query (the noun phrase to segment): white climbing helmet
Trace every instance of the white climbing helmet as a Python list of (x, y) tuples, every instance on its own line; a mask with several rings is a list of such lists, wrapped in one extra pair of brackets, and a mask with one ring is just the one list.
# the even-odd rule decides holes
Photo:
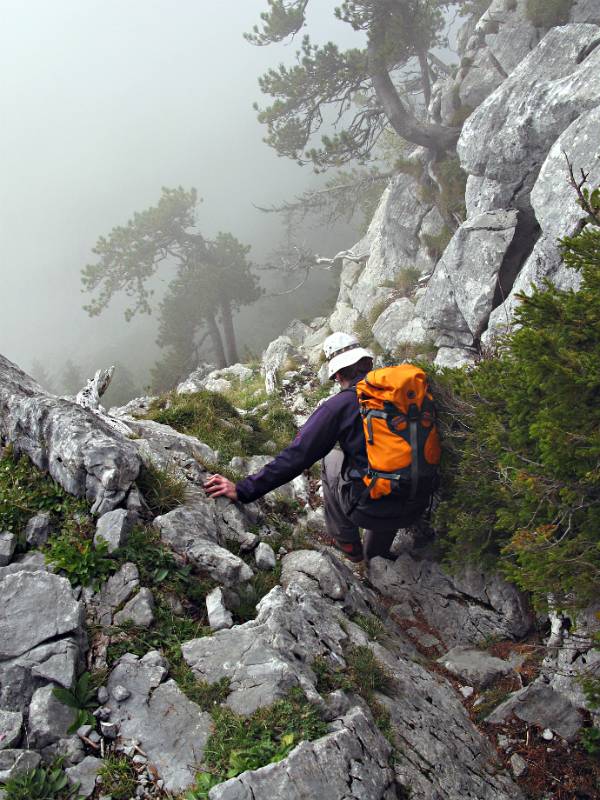
[(357, 337), (353, 335), (341, 332), (334, 332), (323, 342), (323, 350), (328, 362), (328, 376), (331, 380), (339, 370), (354, 364), (366, 357), (373, 358), (373, 354), (361, 346)]

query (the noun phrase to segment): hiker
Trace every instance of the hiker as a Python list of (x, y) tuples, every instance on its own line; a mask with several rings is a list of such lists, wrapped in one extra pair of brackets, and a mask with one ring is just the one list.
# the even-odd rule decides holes
[[(406, 435), (402, 440), (404, 448), (408, 448), (408, 466), (402, 476), (408, 476), (401, 487), (382, 476), (389, 475), (398, 479), (398, 474), (388, 472), (372, 473), (367, 455), (367, 445), (356, 385), (365, 386), (364, 376), (404, 369), (399, 367), (373, 372), (373, 355), (362, 347), (355, 336), (336, 331), (325, 340), (323, 347), (328, 364), (328, 377), (340, 385), (341, 391), (329, 398), (316, 409), (298, 433), (294, 441), (260, 471), (235, 483), (216, 473), (204, 485), (207, 494), (214, 498), (222, 496), (247, 504), (288, 482), (322, 458), (322, 485), (326, 526), (333, 545), (355, 563), (378, 556), (393, 560), (390, 549), (398, 530), (415, 522), (427, 507), (432, 489), (432, 481), (426, 479), (411, 483), (410, 446)], [(368, 418), (369, 434), (372, 438), (373, 426), (383, 422), (385, 430), (378, 438), (379, 443), (390, 436), (387, 410), (370, 412), (375, 419)], [(394, 421), (403, 420), (403, 430), (408, 428), (407, 418), (395, 410)], [(391, 448), (403, 437), (395, 431), (392, 435)], [(359, 528), (365, 528), (364, 545), (361, 541)], [(404, 365), (414, 373), (425, 374), (416, 368)], [(407, 396), (415, 396), (411, 389)], [(382, 401), (375, 406), (383, 408)], [(413, 479), (416, 474), (413, 464)]]

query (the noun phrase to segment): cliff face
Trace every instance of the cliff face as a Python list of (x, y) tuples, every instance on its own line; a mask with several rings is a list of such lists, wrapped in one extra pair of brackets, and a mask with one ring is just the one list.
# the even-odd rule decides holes
[[(364, 255), (363, 265), (344, 263), (337, 304), (326, 325), (321, 327), (321, 337), (330, 329), (354, 330), (362, 318), (372, 330), (375, 342), (386, 351), (435, 351), (437, 365), (454, 365), (471, 362), (482, 345), (488, 345), (509, 326), (518, 293), (547, 278), (564, 287), (574, 285), (578, 277), (561, 266), (556, 239), (574, 233), (583, 214), (576, 204), (563, 152), (578, 169), (589, 171), (592, 185), (599, 181), (597, 127), (600, 90), (600, 3), (579, 1), (572, 6), (569, 24), (547, 30), (536, 28), (527, 18), (525, 1), (495, 0), (475, 25), (468, 23), (461, 33), (462, 61), (457, 76), (434, 86), (431, 113), (441, 121), (452, 125), (466, 116), (457, 148), (458, 164), (451, 159), (437, 162), (417, 148), (387, 188), (365, 238), (353, 248), (354, 255)], [(422, 278), (411, 292), (402, 288), (407, 269), (418, 270)], [(306, 349), (317, 358), (314, 334)]]

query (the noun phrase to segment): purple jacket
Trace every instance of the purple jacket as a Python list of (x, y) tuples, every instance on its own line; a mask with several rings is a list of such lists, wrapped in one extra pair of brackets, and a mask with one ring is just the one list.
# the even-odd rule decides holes
[(294, 441), (260, 471), (238, 482), (236, 488), (239, 500), (243, 503), (249, 503), (293, 479), (325, 456), (338, 443), (352, 465), (364, 470), (368, 466), (365, 440), (356, 392), (352, 389), (340, 392), (327, 400), (315, 410), (298, 433)]

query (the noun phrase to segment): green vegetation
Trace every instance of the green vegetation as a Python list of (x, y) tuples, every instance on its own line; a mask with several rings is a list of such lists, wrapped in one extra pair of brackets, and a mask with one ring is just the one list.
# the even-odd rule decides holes
[(164, 514), (183, 504), (185, 500), (185, 481), (179, 478), (172, 470), (152, 465), (143, 465), (137, 480), (137, 484), (150, 510), (154, 516)]
[(150, 408), (149, 418), (168, 425), (179, 431), (196, 437), (214, 449), (219, 451), (220, 462), (226, 463), (234, 456), (245, 456), (264, 453), (266, 443), (271, 439), (279, 448), (287, 445), (294, 437), (296, 430), (292, 415), (279, 400), (271, 400), (268, 409), (261, 419), (248, 415), (242, 418), (232, 403), (222, 394), (204, 390), (196, 393), (181, 395), (170, 393), (157, 399)]
[(117, 568), (117, 564), (108, 554), (108, 546), (106, 542), (102, 541), (95, 545), (86, 525), (81, 526), (75, 520), (65, 526), (60, 534), (51, 538), (49, 542), (45, 553), (47, 562), (57, 569), (64, 572), (73, 586), (92, 587), (96, 592), (101, 585)]
[(67, 731), (70, 734), (74, 734), (81, 725), (89, 725), (96, 726), (96, 720), (91, 711), (98, 706), (96, 695), (97, 691), (97, 687), (92, 683), (92, 675), (88, 672), (84, 672), (75, 682), (70, 690), (58, 686), (53, 689), (53, 693), (56, 698), (76, 712), (74, 721)]
[(22, 535), (27, 522), (33, 516), (42, 512), (49, 512), (55, 527), (59, 527), (68, 520), (87, 514), (88, 510), (86, 503), (69, 495), (47, 475), (34, 466), (26, 456), (16, 457), (8, 447), (0, 459), (0, 530), (12, 532), (19, 536), (21, 547), (25, 546)]
[(440, 259), (451, 240), (453, 235), (453, 231), (448, 225), (444, 225), (441, 231), (437, 234), (422, 234), (421, 238), (427, 249), (429, 256), (436, 261)]
[(5, 800), (75, 800), (78, 796), (78, 784), (70, 784), (67, 776), (62, 766), (62, 762), (58, 760), (52, 765), (47, 767), (43, 766), (27, 771), (20, 775), (10, 779), (2, 787), (5, 794)]
[[(248, 717), (239, 716), (226, 707), (218, 706), (212, 709), (214, 730), (206, 746), (204, 761), (208, 772), (219, 782), (236, 776), (246, 770), (253, 770), (270, 763), (280, 761), (301, 741), (315, 739), (327, 733), (327, 725), (320, 717), (318, 708), (307, 701), (300, 689), (293, 689), (287, 697), (266, 708), (260, 708)], [(211, 779), (198, 777), (206, 786)], [(203, 797), (199, 794), (193, 797)]]
[(312, 664), (312, 668), (317, 678), (317, 690), (321, 693), (334, 691), (339, 689), (357, 694), (363, 698), (371, 710), (376, 725), (395, 749), (396, 743), (388, 710), (375, 697), (376, 692), (391, 696), (395, 689), (394, 679), (384, 666), (379, 663), (370, 648), (365, 646), (350, 646), (345, 649), (346, 670), (335, 668), (323, 657), (317, 657)]
[(570, 11), (573, 5), (573, 0), (527, 0), (526, 7), (526, 14), (529, 20), (537, 27), (549, 28), (553, 26), (566, 24), (569, 20)]
[(421, 273), (419, 269), (411, 266), (400, 269), (394, 280), (384, 282), (383, 286), (394, 289), (398, 297), (410, 297), (414, 292), (417, 287)]
[(124, 756), (118, 756), (110, 753), (103, 761), (102, 765), (99, 772), (103, 794), (109, 795), (114, 800), (128, 800), (135, 795), (137, 785), (136, 774), (130, 761)]
[(472, 561), (501, 569), (519, 587), (530, 592), (538, 606), (543, 607), (550, 591), (562, 608), (584, 605), (598, 596), (600, 561), (600, 366), (600, 196), (586, 191), (580, 202), (590, 216), (582, 232), (562, 242), (563, 259), (568, 266), (581, 270), (582, 280), (580, 291), (561, 291), (548, 283), (522, 299), (516, 315), (518, 330), (504, 340), (497, 356), (483, 361), (473, 370), (448, 370), (437, 376), (437, 395), (441, 401), (445, 438), (441, 503), (434, 520), (449, 561), (459, 564)]
[(359, 626), (362, 630), (366, 632), (370, 639), (376, 640), (380, 640), (385, 632), (385, 628), (381, 620), (373, 615), (368, 615), (356, 614), (350, 618), (355, 624)]

